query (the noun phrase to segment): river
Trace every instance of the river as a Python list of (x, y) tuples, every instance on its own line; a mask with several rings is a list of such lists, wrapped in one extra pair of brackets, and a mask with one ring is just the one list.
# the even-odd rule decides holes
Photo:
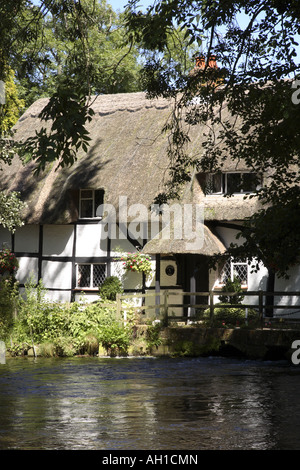
[(8, 358), (5, 364), (0, 365), (0, 450), (192, 450), (300, 450), (300, 367), (283, 362), (265, 362), (215, 357), (195, 358)]

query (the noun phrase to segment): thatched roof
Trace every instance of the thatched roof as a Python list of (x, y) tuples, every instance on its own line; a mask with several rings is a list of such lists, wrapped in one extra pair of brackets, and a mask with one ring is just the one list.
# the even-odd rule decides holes
[(226, 249), (222, 242), (216, 237), (206, 225), (203, 225), (203, 231), (199, 229), (198, 237), (199, 235), (199, 244), (196, 239), (194, 240), (188, 240), (184, 238), (179, 239), (173, 238), (163, 238), (162, 234), (151, 240), (143, 247), (143, 253), (151, 255), (152, 254), (174, 254), (187, 253), (194, 254), (199, 253), (203, 255), (211, 256), (215, 254), (220, 254), (225, 253)]
[[(106, 202), (118, 207), (120, 196), (127, 196), (129, 205), (142, 204), (148, 207), (152, 204), (155, 197), (162, 189), (168, 178), (168, 158), (166, 152), (168, 144), (168, 136), (160, 133), (171, 112), (171, 103), (165, 99), (148, 100), (144, 93), (130, 93), (128, 94), (102, 95), (95, 100), (93, 107), (95, 114), (88, 128), (91, 139), (90, 148), (87, 154), (79, 154), (76, 162), (71, 168), (56, 168), (55, 164), (37, 177), (33, 175), (34, 162), (23, 166), (16, 156), (12, 165), (5, 168), (0, 174), (0, 189), (9, 191), (14, 190), (20, 191), (27, 203), (26, 224), (44, 223), (72, 223), (78, 219), (78, 210), (74, 200), (74, 192), (81, 188), (104, 189)], [(215, 220), (225, 220), (242, 219), (254, 211), (253, 202), (245, 204), (242, 198), (205, 198), (200, 185), (195, 178), (184, 189), (182, 202), (198, 201), (207, 206), (206, 217)], [(25, 140), (44, 124), (39, 120), (39, 114), (47, 102), (47, 99), (40, 99), (31, 106), (20, 119), (16, 126), (16, 138)], [(191, 135), (190, 152), (202, 153), (203, 129), (199, 126), (194, 126)]]

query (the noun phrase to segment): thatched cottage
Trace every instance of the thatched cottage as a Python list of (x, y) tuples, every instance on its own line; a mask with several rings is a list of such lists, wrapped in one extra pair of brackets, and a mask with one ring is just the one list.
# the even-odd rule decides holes
[[(169, 102), (162, 99), (151, 101), (142, 93), (131, 93), (98, 96), (93, 105), (95, 115), (88, 126), (91, 142), (88, 153), (79, 155), (75, 164), (69, 168), (58, 168), (54, 165), (38, 176), (33, 174), (34, 162), (23, 166), (18, 158), (0, 174), (0, 186), (2, 190), (18, 190), (27, 204), (25, 225), (12, 234), (2, 227), (0, 231), (0, 246), (10, 246), (19, 259), (18, 279), (22, 287), (31, 274), (37, 281), (41, 278), (50, 298), (58, 300), (69, 301), (76, 299), (83, 292), (93, 300), (98, 294), (98, 287), (108, 275), (117, 275), (122, 278), (125, 290), (161, 290), (168, 289), (192, 292), (207, 291), (222, 284), (226, 278), (238, 274), (245, 289), (255, 290), (266, 287), (267, 271), (263, 265), (258, 273), (250, 273), (247, 264), (229, 263), (219, 271), (209, 271), (207, 260), (215, 253), (222, 253), (235, 236), (243, 219), (257, 209), (255, 198), (245, 202), (243, 195), (238, 193), (229, 199), (223, 197), (227, 185), (235, 185), (247, 169), (228, 163), (225, 174), (212, 180), (209, 195), (203, 189), (203, 175), (195, 174), (192, 181), (187, 184), (182, 193), (182, 199), (172, 208), (170, 222), (163, 224), (149, 209), (168, 177), (167, 136), (160, 132), (171, 110)], [(146, 279), (140, 273), (124, 272), (122, 263), (118, 259), (121, 252), (134, 252), (139, 250), (152, 256), (153, 275)], [(16, 138), (27, 139), (41, 125), (39, 114), (48, 100), (40, 99), (31, 106), (20, 119), (16, 126)], [(185, 207), (192, 211), (192, 225), (196, 218), (192, 208), (197, 206), (201, 209), (196, 229), (192, 229), (193, 239), (187, 240), (185, 227), (174, 236), (174, 232)], [(198, 128), (193, 130), (189, 151), (199, 151), (203, 139), (202, 130)], [(251, 178), (247, 172), (245, 180), (251, 191)], [(108, 219), (105, 212), (107, 208), (112, 210), (112, 218)], [(278, 280), (276, 288), (281, 290), (286, 287)], [(113, 221), (108, 231), (108, 220)]]

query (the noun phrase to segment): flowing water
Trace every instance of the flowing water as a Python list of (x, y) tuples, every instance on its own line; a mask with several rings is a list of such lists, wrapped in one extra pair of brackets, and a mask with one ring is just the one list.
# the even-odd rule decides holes
[(0, 450), (39, 450), (199, 450), (293, 450), (300, 449), (300, 368), (284, 362), (264, 362), (215, 357), (174, 359), (168, 358), (95, 358), (52, 359), (48, 358), (13, 358), (0, 365)]

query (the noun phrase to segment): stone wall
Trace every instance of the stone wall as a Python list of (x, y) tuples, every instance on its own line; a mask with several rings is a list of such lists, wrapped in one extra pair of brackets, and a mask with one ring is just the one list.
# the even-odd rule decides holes
[(160, 345), (152, 348), (151, 353), (158, 356), (163, 355), (178, 356), (203, 356), (210, 355), (239, 356), (251, 359), (271, 360), (290, 359), (293, 352), (292, 345), (293, 341), (300, 340), (300, 330), (290, 329), (271, 329), (265, 328), (252, 330), (248, 329), (199, 328), (187, 327), (179, 328), (166, 328), (161, 331), (160, 335), (161, 341)]

